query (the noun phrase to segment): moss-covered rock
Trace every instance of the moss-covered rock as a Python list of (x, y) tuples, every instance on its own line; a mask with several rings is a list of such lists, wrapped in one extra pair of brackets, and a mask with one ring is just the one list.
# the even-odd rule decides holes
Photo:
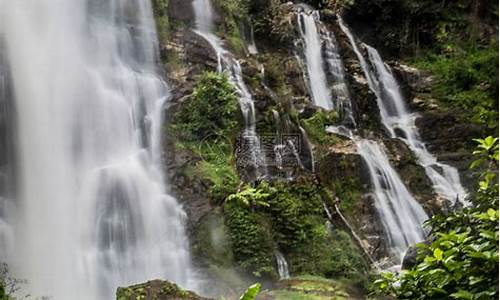
[(331, 201), (327, 192), (309, 179), (305, 179), (292, 183), (276, 182), (272, 184), (262, 183), (256, 188), (251, 188), (252, 193), (260, 196), (248, 198), (245, 192), (238, 194), (240, 197), (229, 197), (224, 207), (227, 225), (230, 232), (235, 259), (242, 267), (259, 275), (266, 272), (270, 276), (276, 277), (277, 268), (274, 255), (275, 250), (280, 250), (288, 261), (289, 269), (292, 274), (313, 274), (338, 278), (352, 278), (353, 274), (358, 274), (358, 278), (362, 278), (367, 273), (368, 268), (360, 251), (352, 241), (350, 236), (341, 230), (330, 231), (328, 226), (323, 203)]
[(354, 300), (359, 299), (364, 299), (363, 292), (356, 287), (352, 286), (348, 283), (342, 282), (314, 276), (302, 276), (280, 281), (271, 291), (265, 291), (256, 298), (259, 300), (337, 300), (350, 299)]
[(184, 290), (179, 287), (175, 284), (167, 281), (154, 280), (146, 283), (134, 285), (129, 287), (118, 287), (116, 294), (116, 300), (187, 300), (208, 300), (210, 299), (201, 297), (192, 292)]

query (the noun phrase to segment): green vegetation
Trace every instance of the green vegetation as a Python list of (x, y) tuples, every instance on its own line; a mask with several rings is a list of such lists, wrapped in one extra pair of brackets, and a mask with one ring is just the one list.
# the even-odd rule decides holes
[(326, 127), (331, 125), (335, 125), (338, 119), (338, 115), (335, 111), (331, 111), (319, 110), (311, 117), (301, 121), (307, 133), (311, 140), (320, 145), (325, 144), (332, 144), (335, 142), (335, 138), (331, 135), (326, 132)]
[(399, 299), (466, 299), (470, 300), (495, 299), (499, 297), (499, 276), (498, 272), (499, 254), (498, 245), (499, 241), (498, 178), (498, 138), (489, 137), (485, 139), (478, 139), (479, 147), (475, 153), (478, 157), (478, 162), (471, 166), (475, 168), (486, 164), (487, 170), (482, 173), (480, 177), (479, 188), (473, 200), (473, 205), (460, 211), (456, 211), (446, 215), (436, 215), (426, 223), (432, 228), (432, 237), (429, 244), (419, 244), (418, 264), (410, 270), (406, 270), (400, 276), (388, 272), (375, 282), (378, 291), (395, 296)]
[(249, 11), (249, 0), (215, 0), (214, 3), (217, 7), (223, 18), (223, 22), (220, 31), (228, 41), (234, 51), (241, 54), (245, 52), (245, 43), (242, 37), (241, 26), (249, 22), (248, 9)]
[(182, 106), (182, 108), (176, 116), (175, 125), (175, 129), (177, 133), (183, 141), (192, 141), (209, 140), (222, 137), (231, 138), (238, 126), (239, 114), (238, 100), (234, 86), (229, 81), (227, 75), (209, 71), (203, 73), (199, 78), (192, 94), (187, 104)]
[[(283, 6), (281, 0), (271, 0), (269, 1), (255, 1), (250, 8), (250, 12), (254, 15), (255, 21), (254, 20), (256, 34), (265, 38), (268, 42), (270, 46), (282, 45), (286, 46), (292, 44), (295, 38), (295, 29), (291, 21), (293, 17), (288, 7)], [(273, 42), (279, 43), (275, 45)]]
[(257, 277), (277, 278), (273, 263), (273, 244), (272, 239), (267, 228), (266, 220), (260, 215), (252, 211), (251, 208), (237, 201), (229, 201), (224, 204), (224, 212), (226, 225), (228, 229), (234, 255), (236, 261), (241, 268)]
[(5, 289), (5, 285), (2, 281), (0, 284), (0, 300), (9, 300), (10, 298), (6, 293)]
[(168, 39), (169, 35), (170, 27), (169, 19), (167, 14), (168, 4), (168, 0), (155, 0), (151, 2), (153, 6), (153, 11), (155, 15), (155, 19), (158, 37), (160, 41), (164, 41)]
[(189, 100), (176, 115), (172, 129), (178, 140), (177, 147), (196, 153), (202, 160), (190, 167), (184, 172), (191, 178), (201, 178), (207, 180), (210, 184), (209, 190), (212, 200), (220, 203), (227, 196), (235, 191), (239, 183), (239, 178), (233, 166), (234, 160), (232, 142), (237, 131), (239, 122), (239, 110), (236, 92), (233, 85), (228, 80), (227, 75), (213, 72), (205, 72), (200, 77)]
[(272, 299), (281, 300), (339, 300), (356, 298), (348, 291), (348, 285), (341, 282), (316, 276), (305, 275), (296, 277), (283, 281), (279, 285), (280, 289), (270, 291), (266, 291), (261, 294), (267, 300), (266, 296), (272, 297)]
[(247, 187), (242, 191), (228, 197), (224, 206), (226, 222), (230, 232), (233, 250), (236, 258), (241, 266), (246, 269), (250, 267), (253, 274), (260, 274), (264, 271), (275, 272), (273, 250), (277, 248), (282, 249), (289, 262), (290, 271), (294, 274), (313, 274), (336, 278), (347, 278), (360, 284), (366, 279), (365, 275), (368, 270), (367, 264), (348, 234), (340, 230), (329, 231), (326, 225), (323, 206), (323, 198), (327, 197), (326, 193), (314, 183), (307, 180), (292, 184), (275, 182), (274, 184), (262, 183), (256, 188)]
[[(414, 55), (423, 50), (439, 48), (448, 42), (453, 41), (474, 44), (484, 44), (485, 37), (496, 35), (494, 28), (498, 22), (498, 2), (494, 1), (470, 0), (462, 0), (458, 1), (450, 0), (437, 1), (433, 0), (354, 0), (352, 1), (341, 1), (346, 3), (344, 14), (347, 21), (351, 24), (361, 23), (370, 25), (370, 35), (377, 38), (372, 40), (377, 48), (383, 48), (387, 52), (396, 56), (403, 55)], [(488, 37), (485, 44), (489, 42)]]
[(241, 295), (240, 300), (254, 300), (260, 291), (261, 289), (261, 285), (258, 283), (255, 284), (251, 286)]
[(190, 291), (184, 290), (173, 283), (166, 281), (157, 280), (153, 280), (142, 284), (139, 284), (128, 287), (118, 287), (116, 294), (116, 300), (127, 300), (150, 299), (173, 299), (198, 300), (203, 299)]
[(342, 212), (350, 216), (354, 216), (356, 213), (356, 209), (359, 205), (357, 204), (362, 197), (362, 193), (360, 190), (361, 184), (359, 178), (355, 177), (347, 177), (333, 183), (333, 189), (337, 198), (341, 199), (340, 204), (340, 208)]
[(428, 55), (419, 58), (414, 61), (415, 66), (431, 71), (436, 77), (436, 82), (431, 89), (434, 96), (449, 107), (453, 108), (457, 108), (464, 112), (466, 118), (471, 119), (476, 122), (486, 124), (490, 127), (498, 127), (498, 51), (498, 41), (494, 41), (485, 47), (477, 46), (465, 49), (455, 44), (449, 43), (446, 44), (445, 54), (435, 54), (431, 51)]
[(498, 129), (498, 39), (497, 34), (498, 12), (498, 1), (468, 0), (454, 1), (446, 0), (442, 1), (426, 0), (419, 1), (407, 0), (354, 0), (351, 4), (346, 6), (344, 15), (348, 23), (364, 28), (363, 24), (370, 24), (364, 35), (377, 38), (365, 41), (381, 49), (385, 56), (402, 57), (416, 66), (430, 71), (435, 77), (432, 88), (432, 95), (446, 109), (454, 108), (466, 120), (471, 120)]
[[(26, 284), (26, 280), (19, 279), (12, 276), (6, 263), (0, 263), (0, 300), (16, 300), (12, 296), (20, 291), (22, 286)], [(28, 296), (24, 297), (28, 299)]]

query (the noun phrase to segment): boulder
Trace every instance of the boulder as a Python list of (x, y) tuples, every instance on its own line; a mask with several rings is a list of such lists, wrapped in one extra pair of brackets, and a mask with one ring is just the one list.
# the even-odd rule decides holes
[(167, 281), (158, 280), (148, 281), (148, 282), (127, 287), (118, 287), (116, 294), (116, 300), (135, 300), (137, 299), (146, 300), (210, 300), (211, 299), (199, 296), (190, 291), (183, 290), (175, 284)]

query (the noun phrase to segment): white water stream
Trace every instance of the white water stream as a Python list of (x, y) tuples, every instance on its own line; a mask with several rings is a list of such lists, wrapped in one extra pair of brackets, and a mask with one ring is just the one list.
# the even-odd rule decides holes
[[(326, 60), (329, 72), (333, 75), (333, 96), (337, 98), (335, 108), (325, 104), (319, 106), (337, 109), (342, 117), (341, 125), (328, 128), (330, 132), (343, 135), (355, 141), (358, 152), (366, 163), (372, 184), (375, 206), (385, 233), (388, 246), (397, 264), (404, 254), (408, 246), (423, 240), (425, 236), (423, 231), (422, 224), (428, 217), (420, 205), (410, 193), (397, 173), (390, 163), (381, 143), (364, 139), (356, 135), (356, 125), (352, 111), (352, 106), (343, 65), (335, 38), (332, 33), (321, 33), (321, 25), (317, 11), (298, 11), (299, 25), (306, 45), (305, 54), (308, 73), (316, 77), (309, 76), (309, 83), (314, 95), (321, 95), (322, 99), (331, 96), (328, 82), (324, 67)], [(325, 44), (326, 51), (321, 51), (322, 43)], [(321, 103), (315, 100), (315, 104)]]
[(311, 95), (314, 104), (325, 109), (332, 109), (333, 107), (331, 90), (327, 87), (328, 83), (326, 77), (322, 52), (322, 41), (318, 30), (317, 23), (319, 20), (319, 12), (305, 9), (297, 14), (299, 30), (303, 39), (303, 43), (305, 62), (307, 69), (308, 86), (310, 87)]
[(214, 21), (214, 12), (211, 0), (193, 0), (193, 6), (195, 17), (196, 28), (195, 32), (205, 39), (212, 47), (216, 53), (218, 60), (218, 72), (226, 71), (231, 81), (238, 91), (240, 107), (245, 121), (245, 127), (242, 136), (245, 141), (246, 152), (246, 156), (254, 166), (255, 172), (254, 177), (256, 179), (267, 176), (266, 161), (265, 157), (261, 151), (260, 138), (256, 131), (256, 123), (255, 108), (253, 98), (246, 85), (243, 79), (243, 75), (240, 63), (234, 57), (229, 51), (224, 48), (223, 41), (213, 33), (215, 28)]
[(281, 252), (277, 251), (276, 250), (275, 255), (278, 268), (278, 273), (280, 277), (280, 279), (289, 279), (290, 277), (290, 273), (288, 268), (288, 264), (284, 256)]
[(388, 240), (391, 250), (397, 259), (402, 259), (409, 246), (424, 240), (425, 234), (422, 225), (428, 218), (426, 213), (410, 193), (393, 167), (391, 166), (386, 154), (381, 145), (373, 141), (365, 140), (358, 140), (356, 143), (359, 153), (367, 165), (373, 186), (375, 205)]
[(368, 56), (368, 60), (363, 55), (353, 35), (350, 30), (339, 16), (339, 24), (344, 33), (347, 35), (358, 58), (369, 84), (371, 90), (375, 93), (383, 124), (387, 129), (392, 138), (399, 138), (403, 140), (415, 154), (419, 162), (425, 170), (428, 177), (432, 182), (435, 190), (437, 194), (453, 203), (458, 201), (464, 205), (468, 205), (467, 197), (467, 193), (461, 183), (459, 174), (456, 168), (440, 162), (427, 150), (425, 145), (418, 134), (418, 130), (415, 125), (415, 116), (410, 113), (407, 109), (405, 101), (398, 84), (390, 69), (383, 61), (377, 50), (365, 44), (362, 45), (366, 50)]
[(176, 199), (168, 194), (162, 170), (161, 127), (163, 106), (169, 95), (169, 88), (156, 71), (157, 53), (155, 25), (150, 2), (141, 0), (24, 0), (0, 0), (0, 36), (10, 67), (15, 96), (18, 144), (17, 170), (18, 196), (15, 218), (11, 225), (14, 230), (16, 253), (7, 259), (17, 276), (28, 279), (30, 292), (34, 295), (66, 300), (113, 299), (116, 287), (145, 281), (154, 278), (169, 279), (191, 289), (192, 272), (184, 224), (186, 216)]

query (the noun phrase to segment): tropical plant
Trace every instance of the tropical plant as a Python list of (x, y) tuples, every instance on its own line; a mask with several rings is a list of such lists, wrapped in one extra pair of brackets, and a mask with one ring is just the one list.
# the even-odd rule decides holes
[(254, 300), (260, 291), (261, 289), (261, 284), (259, 283), (257, 283), (251, 286), (241, 295), (240, 300)]
[(266, 201), (271, 194), (265, 192), (261, 189), (246, 187), (243, 191), (230, 195), (225, 201), (236, 201), (246, 206), (262, 206), (267, 207), (270, 205)]
[(488, 137), (484, 139), (477, 139), (479, 146), (475, 153), (479, 158), (471, 166), (476, 168), (483, 164), (487, 163), (489, 168), (481, 174), (478, 190), (471, 206), (460, 211), (453, 212), (448, 215), (436, 215), (425, 224), (432, 228), (430, 242), (417, 245), (419, 254), (417, 258), (418, 264), (410, 270), (404, 270), (401, 274), (385, 273), (375, 283), (376, 291), (392, 295), (399, 299), (465, 299), (470, 300), (497, 299), (499, 295), (499, 280), (498, 265), (499, 259), (498, 246), (499, 240), (498, 179), (497, 171), (498, 165), (498, 138)]

